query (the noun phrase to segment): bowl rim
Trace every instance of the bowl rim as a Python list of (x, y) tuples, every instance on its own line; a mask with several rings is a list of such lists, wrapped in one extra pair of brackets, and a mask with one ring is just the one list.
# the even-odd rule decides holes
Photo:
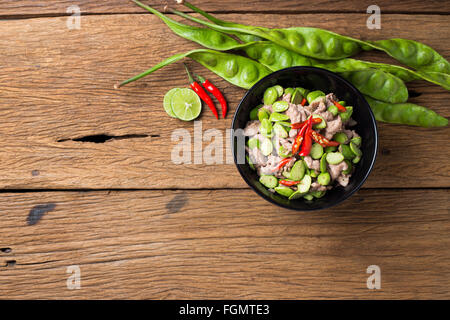
[(264, 199), (280, 207), (281, 207), (296, 211), (314, 211), (326, 209), (339, 204), (346, 200), (360, 189), (367, 179), (373, 168), (378, 154), (378, 129), (375, 117), (367, 101), (362, 93), (351, 83), (336, 73), (330, 71), (322, 68), (307, 66), (294, 66), (275, 71), (264, 77), (257, 82), (248, 90), (240, 101), (233, 116), (231, 127), (231, 131), (235, 127), (235, 123), (237, 120), (237, 116), (241, 108), (244, 101), (251, 92), (264, 81), (269, 78), (277, 77), (278, 74), (291, 70), (307, 70), (315, 72), (327, 73), (328, 74), (352, 88), (362, 100), (369, 112), (370, 116), (370, 121), (372, 122), (374, 130), (374, 154), (367, 171), (361, 181), (342, 198), (339, 201), (331, 203), (327, 203), (322, 207), (306, 209), (299, 209), (280, 203), (269, 197), (268, 197), (255, 187), (244, 174), (240, 166), (237, 162), (234, 134), (231, 134), (231, 145), (233, 153), (233, 157), (234, 163), (240, 174), (243, 179), (252, 190)]

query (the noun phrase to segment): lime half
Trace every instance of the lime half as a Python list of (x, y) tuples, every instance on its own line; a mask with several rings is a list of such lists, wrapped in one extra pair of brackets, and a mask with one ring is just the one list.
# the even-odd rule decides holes
[(196, 119), (199, 115), (202, 107), (200, 98), (197, 95), (192, 89), (183, 88), (175, 92), (172, 97), (171, 104), (172, 110), (174, 113), (180, 120), (189, 121)]
[(166, 93), (163, 100), (163, 105), (164, 109), (168, 115), (172, 117), (177, 118), (172, 109), (171, 104), (172, 98), (175, 92), (176, 92), (181, 89), (177, 88), (173, 88)]

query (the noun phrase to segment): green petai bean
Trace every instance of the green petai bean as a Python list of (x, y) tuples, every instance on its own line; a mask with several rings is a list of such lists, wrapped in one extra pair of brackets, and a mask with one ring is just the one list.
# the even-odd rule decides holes
[(426, 80), (432, 83), (439, 85), (448, 90), (450, 90), (450, 74), (448, 74), (437, 72), (433, 72), (417, 71), (416, 73), (424, 80)]
[[(271, 73), (270, 70), (255, 61), (242, 56), (212, 51), (207, 52), (195, 52), (189, 56), (191, 58), (234, 85), (242, 88), (249, 89), (258, 81), (263, 77)], [(230, 66), (234, 67), (230, 70)]]
[(317, 90), (309, 92), (306, 98), (309, 104), (310, 104), (315, 100), (320, 97), (324, 97), (322, 98), (325, 99), (325, 93), (320, 90)]
[[(382, 50), (402, 62), (421, 71), (417, 72), (399, 66), (358, 60), (349, 58), (333, 61), (315, 61), (302, 56), (294, 57), (288, 53), (282, 51), (282, 55), (278, 55), (279, 59), (275, 59), (272, 54), (272, 60), (281, 65), (277, 70), (288, 66), (292, 64), (306, 66), (312, 65), (325, 68), (331, 71), (338, 72), (361, 70), (369, 68), (377, 68), (390, 73), (405, 81), (409, 81), (421, 79), (434, 83), (450, 91), (450, 75), (447, 73), (450, 68), (448, 62), (434, 50), (427, 46), (411, 40), (399, 39), (392, 39), (373, 42), (368, 42), (368, 48)], [(177, 34), (182, 37), (200, 44), (210, 49), (221, 50), (239, 49), (242, 45), (234, 39), (221, 32), (208, 28), (201, 28), (182, 24), (167, 17), (150, 7), (144, 5), (136, 0), (132, 0), (140, 6), (157, 15)], [(204, 12), (197, 8), (198, 11), (217, 25), (232, 27), (234, 24), (216, 18)], [(255, 36), (240, 34), (243, 41), (256, 41), (262, 38)], [(195, 11), (191, 4), (186, 5)]]
[(291, 98), (290, 100), (292, 104), (300, 104), (304, 97), (302, 95), (300, 90), (297, 89), (299, 88), (295, 88), (291, 96)]
[(417, 70), (423, 71), (438, 72), (446, 74), (450, 74), (450, 63), (433, 49), (425, 44), (412, 40), (395, 38), (397, 39), (380, 40), (376, 41), (366, 41), (365, 44), (374, 49), (383, 51), (400, 62), (408, 66)]
[(222, 50), (227, 50), (234, 49), (241, 44), (235, 39), (224, 33), (208, 28), (204, 28), (193, 26), (183, 24), (170, 18), (158, 11), (144, 4), (137, 0), (132, 0), (135, 4), (156, 15), (176, 34), (181, 37), (195, 42), (209, 49)]
[(264, 105), (271, 105), (276, 101), (279, 96), (278, 97), (278, 93), (275, 87), (270, 87), (264, 91), (263, 100)]
[(269, 119), (265, 118), (261, 120), (260, 128), (260, 132), (264, 135), (266, 136), (270, 136), (272, 132), (273, 127), (271, 122)]
[(375, 100), (366, 96), (366, 98), (375, 116), (376, 120), (384, 122), (402, 124), (425, 127), (440, 127), (448, 125), (448, 119), (444, 118), (433, 111), (425, 107), (410, 103), (391, 104)]
[(259, 182), (269, 189), (271, 189), (275, 188), (278, 184), (278, 182), (277, 178), (271, 175), (261, 175), (259, 179)]
[(251, 58), (257, 60), (273, 71), (292, 66), (314, 66), (323, 68), (337, 73), (351, 71), (356, 71), (370, 69), (379, 69), (385, 72), (390, 73), (406, 82), (423, 79), (441, 86), (450, 91), (450, 75), (434, 72), (427, 72), (415, 71), (399, 66), (381, 63), (377, 63), (349, 58), (338, 60), (325, 61), (303, 56), (295, 52), (291, 51), (276, 44), (266, 41), (250, 43), (245, 46), (241, 47), (247, 54)]
[(345, 122), (349, 120), (353, 112), (353, 107), (351, 106), (347, 106), (345, 112), (341, 112), (340, 111), (339, 116), (343, 122)]
[(229, 22), (225, 25), (220, 25), (196, 18), (182, 12), (175, 10), (171, 12), (190, 20), (206, 26), (214, 30), (231, 34), (244, 33), (252, 35), (269, 40), (281, 46), (303, 55), (325, 60), (333, 60), (340, 59), (351, 56), (359, 52), (361, 48), (357, 42), (335, 33), (322, 29), (307, 27), (303, 27), (283, 29), (272, 29), (260, 27), (255, 27)]
[(331, 177), (329, 173), (327, 172), (323, 173), (320, 173), (317, 179), (317, 182), (321, 185), (325, 186), (329, 185), (331, 181)]
[[(412, 40), (396, 38), (392, 39), (373, 41), (364, 41), (357, 39), (332, 33), (331, 34), (322, 34), (319, 30), (318, 34), (319, 40), (323, 37), (330, 36), (325, 46), (325, 51), (329, 56), (327, 60), (334, 59), (333, 57), (342, 49), (352, 51), (361, 48), (365, 50), (370, 50), (374, 49), (383, 51), (400, 62), (419, 71), (430, 72), (438, 72), (444, 74), (450, 74), (450, 63), (433, 49), (425, 44)], [(239, 27), (243, 27), (247, 33), (251, 33), (253, 29), (266, 31), (271, 29), (257, 28), (220, 20), (204, 12), (200, 9), (185, 1), (186, 6), (201, 14), (211, 21), (219, 25), (230, 28)], [(303, 32), (296, 34), (289, 31), (295, 30), (305, 30), (308, 28), (290, 28), (286, 29), (272, 29), (274, 35), (285, 36), (289, 34), (290, 38), (286, 38), (292, 46), (298, 47), (304, 43)], [(313, 51), (323, 49), (323, 43), (318, 40), (315, 33), (308, 35), (312, 38), (307, 46)], [(276, 42), (266, 36), (258, 35), (261, 37)], [(293, 49), (289, 46), (282, 45), (289, 49)], [(293, 50), (302, 54), (305, 53), (295, 50)], [(253, 37), (251, 41), (257, 41)]]
[[(322, 61), (306, 57), (274, 44), (267, 42), (255, 42), (243, 48), (249, 57), (256, 60), (270, 69), (274, 71), (293, 66), (312, 66), (321, 67), (340, 74), (351, 82), (362, 92), (376, 99), (388, 102), (395, 103), (405, 102), (408, 97), (408, 92), (406, 87), (402, 80), (391, 74), (378, 69), (358, 69), (354, 70), (350, 67), (344, 66), (344, 64), (338, 61)], [(355, 59), (344, 59), (339, 61), (354, 60)]]
[(335, 105), (331, 105), (327, 110), (334, 116), (338, 115), (339, 111), (337, 107)]
[(270, 114), (269, 113), (266, 109), (262, 108), (258, 110), (257, 116), (259, 121), (262, 122), (263, 119), (269, 119)]
[(402, 80), (392, 74), (376, 69), (368, 69), (356, 71), (339, 73), (340, 75), (347, 79), (359, 89), (362, 93), (370, 96), (378, 100), (394, 103), (399, 103), (406, 102), (408, 98), (408, 91), (406, 86)]
[(248, 58), (242, 56), (205, 49), (197, 49), (184, 53), (175, 55), (163, 61), (142, 73), (127, 80), (115, 86), (117, 88), (146, 76), (159, 69), (174, 62), (181, 60), (183, 58), (188, 57), (196, 61), (216, 74), (232, 84), (245, 89), (249, 89), (259, 80), (263, 77), (271, 73), (271, 71), (261, 64)]

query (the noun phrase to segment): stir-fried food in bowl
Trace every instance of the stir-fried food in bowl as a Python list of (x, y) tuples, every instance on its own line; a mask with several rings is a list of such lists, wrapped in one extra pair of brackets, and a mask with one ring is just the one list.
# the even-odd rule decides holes
[(361, 137), (351, 128), (357, 124), (352, 118), (353, 106), (346, 106), (345, 101), (339, 101), (334, 93), (326, 94), (320, 90), (310, 91), (301, 87), (285, 89), (279, 85), (266, 89), (261, 104), (251, 110), (249, 119), (243, 133), (248, 139), (246, 143), (247, 158), (248, 164), (259, 174), (259, 181), (272, 192), (275, 192), (292, 200), (303, 197), (308, 200), (323, 197), (327, 191), (337, 186), (348, 186), (354, 168), (361, 159), (362, 155), (360, 148), (362, 141)]

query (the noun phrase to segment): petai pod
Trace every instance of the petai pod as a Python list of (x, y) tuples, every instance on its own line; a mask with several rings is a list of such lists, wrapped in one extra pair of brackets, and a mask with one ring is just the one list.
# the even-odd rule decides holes
[[(217, 18), (211, 15), (197, 7), (186, 1), (183, 1), (183, 4), (187, 7), (200, 14), (215, 24), (222, 26), (226, 26), (233, 27), (235, 23), (225, 21)], [(235, 32), (237, 33), (233, 33), (236, 37), (244, 42), (248, 42), (259, 41), (265, 40), (262, 38), (257, 36), (244, 33)]]
[(447, 90), (450, 90), (450, 75), (438, 72), (415, 71), (400, 66), (381, 63), (372, 62), (364, 61), (348, 58), (337, 61), (341, 64), (345, 64), (346, 62), (350, 62), (351, 66), (357, 68), (355, 67), (377, 68), (383, 71), (388, 72), (396, 76), (406, 82), (409, 82), (415, 80), (424, 80), (435, 84), (441, 86)]
[(191, 58), (229, 82), (241, 88), (249, 89), (258, 81), (262, 78), (270, 74), (270, 70), (261, 64), (255, 61), (245, 57), (237, 55), (209, 50), (208, 52), (198, 51), (191, 54), (188, 56)]
[(412, 40), (404, 39), (395, 39), (372, 41), (363, 42), (371, 48), (383, 51), (405, 65), (420, 71), (431, 72), (438, 72), (446, 74), (450, 74), (450, 63), (433, 49), (426, 45)]
[(326, 60), (336, 60), (351, 56), (359, 52), (360, 48), (359, 44), (354, 40), (326, 30), (315, 28), (306, 27), (302, 28), (275, 29), (271, 29), (260, 27), (254, 27), (233, 23), (229, 23), (225, 26), (219, 25), (193, 17), (177, 10), (172, 10), (173, 13), (218, 31), (233, 34), (245, 33), (269, 40), (283, 47), (306, 56)]
[(392, 103), (399, 103), (406, 102), (408, 98), (408, 91), (406, 86), (402, 80), (392, 74), (376, 69), (368, 69), (364, 70), (353, 71), (340, 73), (340, 75), (349, 81), (363, 93), (376, 99)]
[[(419, 71), (430, 72), (439, 72), (445, 74), (450, 74), (450, 63), (433, 49), (426, 45), (416, 41), (405, 39), (393, 39), (373, 41), (364, 41), (345, 36), (339, 35), (339, 39), (343, 41), (348, 45), (351, 41), (359, 44), (358, 46), (365, 50), (370, 50), (374, 49), (383, 51), (400, 62), (410, 67)], [(216, 24), (229, 27), (240, 26), (240, 25), (218, 19), (187, 2), (183, 2), (186, 6), (205, 17)], [(435, 83), (444, 76), (433, 74), (427, 80)], [(291, 28), (289, 29), (281, 29), (284, 30), (301, 29), (303, 28)], [(332, 45), (328, 49), (332, 51)], [(448, 82), (443, 82), (447, 84), (448, 90)], [(243, 27), (252, 28), (248, 26)], [(437, 84), (441, 85), (442, 82)]]
[(249, 43), (245, 46), (241, 47), (246, 52), (248, 56), (261, 62), (273, 70), (278, 70), (282, 68), (288, 67), (293, 65), (310, 66), (320, 67), (335, 72), (341, 72), (361, 70), (372, 68), (377, 68), (393, 74), (406, 81), (410, 81), (420, 79), (421, 77), (413, 71), (399, 66), (380, 63), (376, 63), (349, 58), (346, 58), (338, 60), (320, 60), (304, 56), (273, 43), (266, 41), (260, 41), (258, 42)]
[(355, 66), (352, 61), (360, 62), (357, 60), (351, 59), (346, 65), (340, 62), (348, 59), (336, 61), (322, 61), (304, 56), (269, 42), (258, 42), (248, 44), (248, 46), (243, 48), (249, 57), (256, 60), (270, 69), (270, 70), (275, 71), (285, 68), (295, 66), (309, 66), (320, 67), (338, 73), (356, 86), (361, 92), (379, 100), (394, 103), (405, 102), (408, 97), (408, 92), (406, 87), (402, 80), (391, 74), (378, 69), (367, 69), (369, 66)]
[(131, 0), (139, 6), (156, 15), (176, 34), (181, 37), (195, 42), (209, 49), (224, 50), (228, 50), (236, 48), (240, 43), (235, 39), (226, 34), (212, 29), (186, 25), (172, 19), (158, 11), (136, 0)]
[(397, 77), (406, 82), (423, 79), (441, 86), (450, 91), (450, 76), (445, 74), (434, 72), (426, 72), (414, 71), (400, 66), (366, 61), (349, 58), (345, 58), (340, 60), (320, 60), (303, 56), (273, 43), (266, 41), (260, 41), (258, 42), (249, 43), (245, 46), (241, 47), (247, 54), (251, 58), (257, 60), (268, 67), (272, 70), (277, 70), (294, 65), (299, 66), (311, 66), (320, 67), (335, 72), (343, 72), (370, 69), (379, 69), (385, 72), (392, 74)]
[(450, 90), (450, 74), (448, 74), (437, 72), (433, 72), (417, 71), (417, 72), (421, 77), (423, 79), (436, 84), (440, 85), (444, 88), (448, 90)]
[(448, 125), (448, 119), (444, 118), (433, 111), (425, 107), (410, 103), (391, 104), (375, 100), (366, 96), (366, 98), (375, 116), (376, 120), (384, 122), (402, 124), (425, 127), (442, 127)]
[(242, 48), (249, 57), (261, 63), (273, 71), (276, 71), (285, 68), (295, 66), (314, 66), (321, 67), (318, 64), (318, 60), (308, 57), (299, 54), (290, 50), (268, 41), (259, 41), (261, 42), (248, 43)]
[(234, 85), (247, 89), (251, 87), (259, 80), (272, 72), (270, 70), (261, 64), (248, 58), (242, 56), (205, 49), (196, 49), (188, 52), (174, 55), (156, 65), (142, 73), (122, 82), (114, 87), (117, 88), (144, 77), (172, 63), (180, 60), (186, 57), (189, 57), (201, 64), (227, 81)]
[(182, 1), (182, 4), (191, 9), (195, 12), (200, 14), (215, 24), (223, 26), (227, 26), (232, 27), (236, 24), (235, 23), (222, 20), (217, 18), (210, 14), (195, 6), (187, 1)]

